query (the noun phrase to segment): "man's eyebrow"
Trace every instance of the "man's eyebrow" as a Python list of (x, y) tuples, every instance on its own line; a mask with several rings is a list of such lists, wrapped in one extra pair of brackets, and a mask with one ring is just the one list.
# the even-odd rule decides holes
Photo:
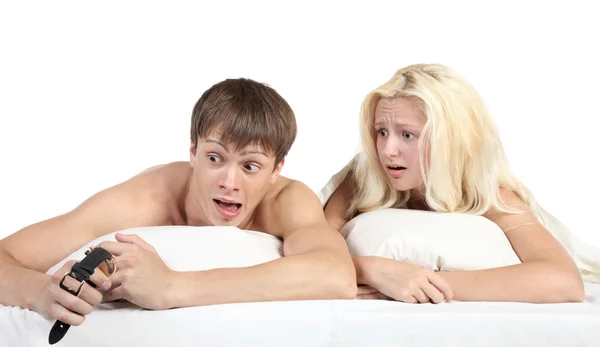
[(262, 155), (268, 158), (268, 156), (264, 151), (258, 150), (245, 150), (241, 152), (240, 155), (245, 156), (245, 155), (256, 154)]
[[(244, 150), (239, 154), (242, 156), (253, 154), (263, 155), (264, 156), (268, 158), (268, 155), (263, 151), (259, 149), (250, 149), (248, 150)], [(221, 146), (225, 151), (229, 153), (226, 146), (217, 140), (213, 139), (208, 139), (204, 142), (209, 142), (217, 144)]]
[(228, 152), (227, 148), (221, 143), (217, 140), (212, 139), (208, 139), (204, 141), (207, 142), (214, 143), (219, 145), (227, 152)]

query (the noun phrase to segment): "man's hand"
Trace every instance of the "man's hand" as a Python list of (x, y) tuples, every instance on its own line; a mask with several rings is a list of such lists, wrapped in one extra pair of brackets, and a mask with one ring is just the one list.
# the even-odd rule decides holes
[(106, 297), (106, 301), (113, 301), (121, 298), (141, 307), (149, 309), (158, 310), (171, 308), (168, 299), (168, 289), (173, 273), (160, 258), (154, 248), (137, 235), (127, 235), (117, 233), (115, 237), (118, 242), (106, 241), (98, 245), (114, 255), (116, 260), (117, 270), (112, 276), (113, 288)]
[(452, 300), (453, 294), (450, 285), (438, 274), (428, 269), (421, 266), (382, 257), (360, 257), (354, 260), (360, 268), (360, 271), (365, 283), (371, 287), (371, 291), (368, 287), (362, 289), (358, 297), (362, 299), (384, 299), (388, 297), (395, 300), (410, 303), (439, 303), (445, 300), (448, 302)]
[[(34, 306), (34, 310), (38, 312), (45, 318), (49, 320), (59, 320), (64, 323), (74, 326), (78, 326), (84, 322), (85, 316), (91, 313), (94, 306), (101, 302), (103, 295), (98, 289), (108, 290), (111, 285), (110, 280), (105, 273), (97, 268), (89, 280), (96, 285), (98, 290), (84, 282), (80, 292), (79, 296), (75, 296), (61, 288), (59, 285), (65, 274), (69, 272), (76, 261), (73, 260), (66, 263), (58, 270), (43, 284)], [(80, 286), (80, 282), (67, 275), (62, 284), (75, 290)]]

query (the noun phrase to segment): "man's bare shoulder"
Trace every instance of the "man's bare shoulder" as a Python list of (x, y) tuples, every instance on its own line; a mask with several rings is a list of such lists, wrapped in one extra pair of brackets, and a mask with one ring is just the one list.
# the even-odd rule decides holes
[(282, 237), (282, 229), (279, 222), (286, 220), (292, 223), (296, 216), (304, 216), (306, 211), (309, 215), (311, 210), (322, 212), (320, 201), (315, 193), (303, 182), (280, 176), (276, 182), (271, 187), (257, 208), (255, 223), (260, 230), (276, 236)]
[[(113, 209), (117, 209), (128, 215), (126, 226), (146, 226), (180, 224), (181, 220), (180, 206), (186, 190), (190, 170), (189, 165), (184, 162), (172, 162), (151, 167), (142, 171), (126, 180), (97, 193), (75, 209), (73, 213), (83, 212), (82, 210), (96, 209), (101, 205), (111, 204)], [(120, 223), (114, 227), (121, 227)]]
[(151, 167), (134, 176), (124, 184), (124, 189), (127, 189), (139, 202), (151, 208), (162, 215), (168, 220), (164, 222), (178, 224), (180, 215), (179, 207), (182, 205), (191, 172), (191, 168), (188, 162), (172, 162)]
[(19, 262), (28, 268), (44, 271), (89, 241), (110, 233), (130, 228), (152, 226), (178, 224), (181, 220), (177, 194), (186, 186), (186, 168), (181, 163), (171, 163), (146, 170), (122, 182), (98, 192), (67, 213), (27, 226), (0, 241), (0, 246)]
[(300, 181), (288, 178), (283, 176), (279, 176), (276, 182), (270, 187), (260, 205), (268, 207), (286, 202), (286, 200), (298, 198), (305, 198), (313, 196), (317, 197), (312, 190), (304, 183)]
[[(105, 189), (92, 196), (74, 210), (71, 214), (78, 214), (91, 209), (90, 213), (95, 214), (95, 209), (101, 209), (105, 206), (112, 205), (111, 209), (118, 209), (131, 217), (123, 219), (135, 226), (163, 224), (168, 223), (174, 212), (172, 206), (178, 206), (178, 198), (182, 189), (186, 186), (189, 175), (186, 170), (185, 163), (175, 162), (155, 166), (144, 170), (126, 180)], [(121, 226), (115, 224), (116, 228)]]
[(174, 184), (186, 185), (192, 171), (189, 162), (184, 162), (178, 161), (169, 163), (157, 165), (146, 169), (131, 178), (131, 180), (141, 185), (155, 186), (159, 189), (167, 189), (176, 190), (177, 187), (170, 186)]
[(288, 199), (295, 199), (299, 198), (302, 199), (313, 198), (317, 198), (317, 196), (306, 184), (302, 182), (297, 180), (293, 180), (289, 179), (287, 183), (279, 192), (276, 197), (275, 202), (281, 202)]
[(191, 168), (190, 163), (186, 161), (177, 161), (173, 162), (165, 163), (153, 166), (143, 170), (137, 176), (145, 174), (151, 174), (170, 175), (178, 173), (186, 172), (191, 173)]

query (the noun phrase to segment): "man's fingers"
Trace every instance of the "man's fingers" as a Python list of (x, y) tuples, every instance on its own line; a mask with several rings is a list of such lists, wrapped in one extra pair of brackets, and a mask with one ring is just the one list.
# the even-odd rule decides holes
[(125, 243), (110, 241), (104, 241), (98, 245), (97, 247), (99, 247), (103, 248), (115, 256), (118, 256), (122, 254), (127, 251), (133, 250), (134, 249), (134, 245), (129, 243)]
[[(127, 267), (124, 266), (119, 268), (121, 269), (115, 273), (111, 278), (112, 289), (113, 288), (115, 288), (119, 286), (124, 283), (127, 277), (131, 274), (131, 270), (125, 268)], [(117, 259), (117, 265), (118, 263), (118, 257)]]
[[(100, 266), (94, 269), (94, 273), (90, 276), (90, 281), (99, 289), (107, 290), (111, 287), (110, 279), (105, 273), (104, 271), (108, 271), (107, 265), (104, 261)], [(62, 267), (53, 274), (54, 281), (58, 284), (63, 278), (63, 276), (71, 271), (72, 266), (78, 261), (75, 260), (71, 260), (66, 262)], [(76, 288), (81, 283), (68, 276), (64, 279), (63, 284), (67, 285), (72, 288)]]
[[(90, 277), (90, 281), (95, 284), (97, 288), (102, 290), (106, 290), (110, 289), (111, 285), (111, 282), (109, 277), (105, 274), (103, 270), (102, 271), (99, 267), (94, 270), (94, 273)], [(102, 263), (105, 267), (106, 266), (104, 262)]]
[(453, 292), (451, 287), (439, 274), (435, 273), (430, 273), (432, 274), (427, 275), (427, 278), (431, 284), (435, 286), (441, 293), (443, 293), (445, 300), (448, 302), (452, 301), (453, 297)]
[(64, 323), (68, 324), (72, 326), (76, 326), (80, 325), (84, 322), (85, 318), (83, 315), (80, 315), (69, 310), (63, 306), (57, 303), (53, 303), (51, 307), (50, 312), (51, 316), (60, 321)]
[[(109, 278), (111, 274), (113, 273), (116, 271), (116, 267), (114, 266), (114, 262), (109, 268), (109, 263), (111, 263), (111, 262), (110, 258), (109, 260), (101, 262), (98, 266), (97, 269), (102, 271), (101, 272), (103, 273)], [(111, 273), (111, 269), (112, 271), (112, 273)], [(114, 260), (114, 255), (113, 258)]]
[(137, 249), (139, 247), (150, 251), (156, 253), (155, 249), (141, 238), (134, 234), (129, 235), (127, 234), (121, 234), (117, 233), (114, 238), (119, 242), (109, 241), (104, 241), (97, 246), (105, 249), (113, 255), (116, 256), (122, 255), (123, 253)]
[[(60, 291), (56, 297), (56, 302), (61, 305), (65, 308), (71, 311), (80, 315), (86, 315), (91, 313), (94, 307), (91, 305), (82, 298), (71, 294), (59, 288), (56, 290)], [(90, 286), (84, 283), (81, 294), (79, 295), (83, 294), (83, 289), (92, 290), (94, 289), (89, 287)], [(88, 288), (84, 288), (87, 286)]]
[(76, 262), (76, 260), (71, 260), (64, 263), (61, 268), (58, 269), (52, 276), (52, 277), (57, 284), (59, 283), (62, 278), (65, 274), (70, 272), (72, 267)]
[(100, 304), (102, 300), (102, 293), (97, 290), (86, 283), (87, 284), (84, 284), (80, 293), (79, 298), (80, 298), (92, 306), (94, 306)]
[(59, 286), (54, 287), (55, 295), (58, 298), (57, 301), (70, 310), (82, 314), (88, 314), (92, 311), (92, 306), (99, 304), (102, 299), (102, 294), (96, 289), (92, 287), (86, 282), (80, 282), (70, 276), (66, 276), (63, 282), (63, 286), (67, 288), (71, 291), (76, 292), (79, 290), (79, 295), (75, 296)]
[(135, 236), (138, 236), (134, 234), (127, 234), (117, 233), (115, 234), (115, 238), (118, 242), (131, 243), (135, 243)]
[(115, 239), (120, 242), (127, 243), (129, 243), (137, 245), (149, 251), (154, 252), (155, 252), (155, 249), (149, 244), (142, 239), (142, 238), (135, 234), (126, 234), (116, 233), (115, 235)]
[(359, 286), (358, 285), (358, 290), (357, 294), (360, 295), (376, 293), (378, 292), (378, 290), (374, 288), (367, 285), (361, 286), (363, 285)]
[(115, 288), (106, 294), (105, 299), (107, 301), (113, 301), (126, 298), (125, 297), (125, 292), (123, 287), (120, 286)]

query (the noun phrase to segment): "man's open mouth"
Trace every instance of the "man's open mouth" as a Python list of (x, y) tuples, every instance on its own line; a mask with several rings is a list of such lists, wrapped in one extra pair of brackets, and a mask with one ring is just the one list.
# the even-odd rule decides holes
[(229, 202), (217, 199), (213, 199), (213, 201), (219, 205), (222, 208), (226, 210), (234, 212), (241, 208), (242, 204), (240, 203)]

